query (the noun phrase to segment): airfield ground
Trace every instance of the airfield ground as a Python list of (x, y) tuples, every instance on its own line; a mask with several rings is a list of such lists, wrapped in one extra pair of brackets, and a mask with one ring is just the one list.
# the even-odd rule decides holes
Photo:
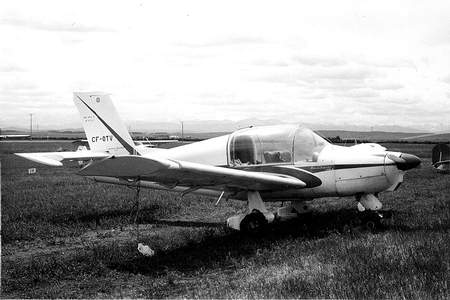
[[(415, 144), (385, 144), (390, 149), (415, 154), (423, 159), (422, 167), (408, 172), (398, 192), (381, 194), (384, 207), (394, 211), (392, 224), (375, 234), (360, 228), (343, 226), (345, 219), (355, 213), (355, 200), (348, 198), (317, 199), (313, 205), (318, 212), (313, 219), (303, 223), (295, 222), (273, 226), (264, 235), (249, 237), (225, 229), (222, 224), (228, 216), (245, 209), (244, 203), (235, 201), (224, 202), (214, 207), (214, 199), (188, 194), (182, 201), (176, 193), (142, 190), (141, 241), (157, 251), (154, 257), (144, 257), (138, 254), (131, 214), (133, 191), (124, 187), (95, 183), (74, 174), (78, 167), (49, 168), (14, 156), (13, 152), (54, 151), (60, 147), (72, 148), (69, 141), (35, 142), (0, 142), (0, 156), (2, 168), (1, 233), (1, 298), (91, 298), (147, 297), (194, 298), (308, 298), (450, 298), (450, 176), (436, 173), (430, 166), (431, 145)], [(27, 175), (27, 168), (37, 167), (37, 174)]]

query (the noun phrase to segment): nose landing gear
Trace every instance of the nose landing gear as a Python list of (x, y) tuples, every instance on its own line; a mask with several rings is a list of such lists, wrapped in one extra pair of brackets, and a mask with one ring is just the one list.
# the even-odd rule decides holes
[(359, 214), (357, 219), (360, 226), (366, 230), (372, 232), (376, 232), (383, 229), (392, 224), (393, 220), (393, 215), (392, 211), (388, 210), (378, 211), (365, 211)]
[(381, 211), (382, 204), (377, 197), (377, 195), (371, 194), (360, 194), (355, 196), (358, 203), (357, 207), (359, 212), (360, 212), (358, 217), (355, 221), (359, 223), (358, 225), (362, 225), (365, 229), (369, 231), (374, 232), (380, 229), (390, 221), (392, 220), (392, 212), (388, 211)]

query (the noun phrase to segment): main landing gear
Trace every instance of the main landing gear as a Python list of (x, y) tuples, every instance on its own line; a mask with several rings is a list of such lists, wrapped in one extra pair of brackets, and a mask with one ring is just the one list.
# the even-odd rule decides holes
[(250, 191), (247, 193), (248, 203), (248, 209), (247, 213), (237, 215), (227, 219), (227, 226), (233, 229), (241, 231), (245, 233), (257, 233), (263, 231), (267, 226), (269, 224), (275, 221), (283, 221), (296, 218), (302, 213), (309, 212), (310, 208), (308, 204), (304, 202), (300, 203), (296, 203), (278, 208), (276, 214), (268, 211), (258, 191)]
[(240, 214), (236, 216), (231, 217), (227, 219), (227, 226), (233, 229), (242, 231), (248, 233), (255, 233), (260, 231), (264, 229), (268, 224), (273, 222), (275, 218), (274, 214), (268, 211), (258, 191), (250, 191), (247, 193), (248, 203), (248, 213), (244, 214)]

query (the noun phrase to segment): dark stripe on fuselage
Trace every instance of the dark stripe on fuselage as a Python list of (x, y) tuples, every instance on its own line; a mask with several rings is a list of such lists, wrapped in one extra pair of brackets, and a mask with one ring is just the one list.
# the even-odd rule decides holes
[(379, 164), (345, 164), (327, 165), (307, 166), (295, 166), (298, 168), (308, 171), (312, 173), (322, 172), (332, 170), (352, 169), (357, 168), (378, 167), (388, 165), (395, 165), (395, 163), (389, 164), (377, 163)]
[[(396, 164), (394, 163), (387, 164), (379, 163), (377, 164), (348, 164), (326, 165), (318, 165), (310, 166), (312, 165), (304, 166), (298, 165), (294, 167), (300, 169), (313, 173), (323, 172), (333, 170), (352, 169), (357, 168), (376, 167), (394, 165)], [(270, 172), (264, 165), (259, 165), (247, 166), (243, 168), (236, 168), (239, 169), (254, 171), (263, 171), (276, 173), (276, 171), (282, 171), (282, 166), (293, 166), (289, 164), (280, 164), (280, 166), (273, 165), (269, 166), (273, 168)], [(223, 167), (230, 167), (225, 165)], [(285, 172), (279, 172), (283, 174)], [(285, 175), (291, 175), (290, 173)]]
[(111, 128), (95, 111), (85, 102), (77, 95), (77, 98), (84, 103), (89, 110), (97, 116), (97, 117), (102, 123), (114, 136), (131, 155), (136, 154), (140, 155), (135, 148), (130, 145), (124, 140), (120, 136), (120, 135)]

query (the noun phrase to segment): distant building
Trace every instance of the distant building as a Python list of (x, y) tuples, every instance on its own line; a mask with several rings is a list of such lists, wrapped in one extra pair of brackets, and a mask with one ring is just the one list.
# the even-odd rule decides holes
[(150, 139), (156, 139), (160, 140), (169, 139), (170, 136), (169, 135), (167, 132), (154, 132), (156, 133), (152, 133), (147, 137)]

